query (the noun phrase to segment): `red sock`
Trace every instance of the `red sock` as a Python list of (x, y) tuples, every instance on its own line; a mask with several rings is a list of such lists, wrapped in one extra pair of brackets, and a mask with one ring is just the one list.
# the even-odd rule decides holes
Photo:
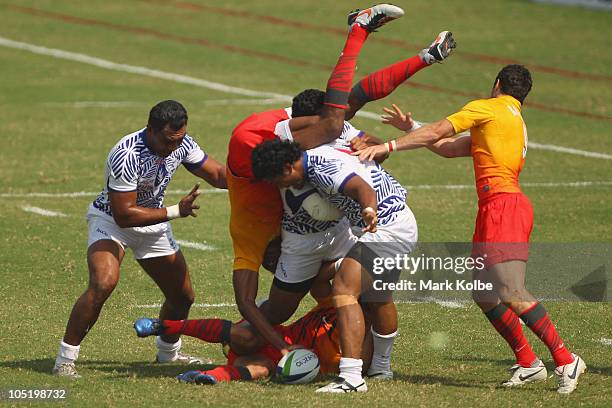
[(202, 373), (210, 375), (214, 377), (219, 381), (229, 382), (239, 380), (251, 380), (251, 375), (246, 367), (238, 366), (222, 365), (224, 366), (219, 366), (211, 370), (202, 371)]
[(556, 330), (543, 306), (538, 302), (522, 313), (520, 317), (531, 330), (543, 341), (550, 351), (557, 366), (568, 364), (574, 361), (572, 354), (568, 351)]
[(357, 59), (363, 44), (368, 36), (369, 32), (358, 24), (353, 24), (340, 57), (328, 81), (326, 91), (325, 104), (345, 110), (348, 106), (348, 96), (350, 92)]
[(485, 314), (497, 331), (507, 342), (513, 350), (518, 364), (524, 367), (530, 367), (537, 357), (524, 335), (519, 319), (515, 313), (504, 305), (500, 303), (493, 309), (485, 313)]
[(195, 337), (210, 343), (230, 343), (230, 332), (232, 324), (229, 320), (217, 319), (201, 319), (199, 320), (163, 320), (164, 334), (169, 335), (180, 334), (184, 334), (188, 336)]
[(373, 73), (362, 79), (353, 89), (353, 91), (363, 103), (384, 98), (391, 93), (402, 83), (423, 68), (429, 66), (417, 55), (406, 60), (398, 62)]

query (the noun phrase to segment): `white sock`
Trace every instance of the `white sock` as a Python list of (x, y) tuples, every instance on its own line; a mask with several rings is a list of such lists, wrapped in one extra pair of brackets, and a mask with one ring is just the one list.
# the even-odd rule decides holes
[(360, 359), (347, 358), (341, 357), (339, 365), (340, 372), (339, 376), (343, 378), (347, 381), (353, 386), (357, 386), (363, 383), (362, 372), (363, 361)]
[(78, 357), (80, 349), (80, 345), (75, 346), (66, 343), (62, 340), (60, 343), (60, 347), (56, 358), (55, 365), (57, 367), (64, 363), (73, 363)]
[(176, 360), (178, 357), (178, 353), (181, 347), (182, 343), (181, 339), (174, 343), (168, 343), (164, 341), (158, 336), (156, 339), (156, 345), (158, 349), (157, 358), (158, 362), (170, 362)]
[(397, 331), (386, 335), (382, 335), (375, 332), (372, 327), (371, 331), (373, 335), (373, 352), (372, 361), (367, 373), (377, 373), (391, 371), (390, 363), (390, 359), (395, 338), (397, 335)]

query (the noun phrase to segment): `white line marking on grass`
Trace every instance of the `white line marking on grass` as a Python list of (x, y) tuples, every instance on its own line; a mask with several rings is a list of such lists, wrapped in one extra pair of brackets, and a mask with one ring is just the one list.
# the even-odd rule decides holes
[[(60, 107), (85, 108), (126, 108), (150, 106), (142, 102), (118, 101), (75, 101), (73, 102), (53, 102), (43, 103), (47, 106)], [(275, 98), (269, 98), (267, 99), (218, 99), (206, 100), (199, 102), (207, 106), (222, 105), (265, 105), (278, 104), (286, 101)]]
[[(81, 192), (57, 193), (31, 192), (29, 193), (0, 193), (0, 198), (66, 198), (89, 197), (96, 197), (100, 192), (93, 192), (79, 191)], [(210, 194), (227, 193), (227, 190), (219, 189), (200, 189), (201, 194)], [(190, 192), (190, 190), (168, 190), (165, 194), (174, 194), (178, 195), (182, 194), (186, 194)]]
[[(57, 193), (31, 192), (29, 193), (0, 193), (0, 198), (66, 198), (93, 197), (97, 196), (100, 192), (89, 192), (81, 191), (79, 192)], [(612, 181), (579, 181), (575, 182), (545, 182), (523, 183), (519, 184), (523, 187), (532, 188), (553, 188), (562, 187), (575, 188), (605, 186), (612, 186)], [(403, 187), (408, 189), (419, 190), (456, 190), (475, 189), (474, 185), (470, 184), (462, 184), (454, 185), (408, 185)], [(227, 193), (227, 190), (219, 189), (201, 189), (201, 194), (220, 194)], [(190, 190), (167, 190), (166, 195), (183, 195), (189, 193)]]
[(602, 159), (608, 160), (612, 160), (612, 155), (603, 153), (586, 151), (560, 146), (553, 145), (549, 144), (542, 144), (530, 141), (529, 142), (528, 147), (537, 149), (569, 154), (578, 155), (586, 157)]
[(177, 243), (182, 246), (189, 248), (205, 251), (211, 251), (216, 249), (216, 248), (212, 246), (205, 243), (201, 243), (182, 240), (176, 240)]
[[(11, 48), (23, 50), (38, 54), (66, 60), (79, 62), (105, 69), (157, 78), (233, 94), (263, 98), (275, 99), (279, 101), (291, 101), (292, 96), (269, 92), (257, 91), (233, 86), (179, 74), (162, 71), (139, 66), (117, 63), (107, 60), (83, 54), (52, 48), (44, 47), (0, 37), (0, 45)], [(547, 144), (541, 144), (530, 141), (530, 148), (602, 159), (612, 160), (612, 155)], [(358, 111), (357, 116), (380, 121), (380, 114), (366, 111)]]
[[(195, 303), (190, 307), (207, 308), (215, 308), (234, 307), (237, 305), (233, 303), (214, 303), (210, 304), (206, 303)], [(131, 308), (155, 309), (158, 309), (163, 305), (160, 303), (155, 303), (151, 304), (135, 305), (130, 305)]]
[(28, 212), (33, 213), (44, 216), (51, 217), (68, 217), (68, 215), (63, 213), (44, 209), (42, 208), (31, 206), (21, 206), (22, 210)]
[(603, 337), (600, 339), (600, 343), (607, 346), (612, 346), (612, 338), (607, 338)]

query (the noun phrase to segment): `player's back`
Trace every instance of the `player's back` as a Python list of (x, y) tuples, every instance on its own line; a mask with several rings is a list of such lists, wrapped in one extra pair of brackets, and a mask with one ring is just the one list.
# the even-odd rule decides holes
[(238, 124), (233, 131), (229, 142), (228, 153), (228, 166), (235, 175), (242, 177), (252, 178), (251, 157), (253, 148), (264, 141), (271, 140), (275, 138), (274, 130), (278, 122), (290, 118), (286, 109), (276, 109), (257, 113), (251, 115)]
[(319, 358), (321, 373), (337, 373), (339, 369), (340, 354), (340, 350), (338, 334), (336, 330), (336, 310), (329, 301), (318, 305), (304, 316), (290, 325), (286, 327), (290, 332), (289, 336), (292, 340), (292, 344), (299, 344), (314, 351)]
[(453, 125), (457, 133), (470, 129), (472, 140), (471, 152), (473, 160), (478, 195), (481, 199), (500, 192), (520, 192), (518, 178), (524, 164), (527, 147), (527, 130), (521, 114), (521, 105), (519, 101), (508, 95), (503, 95), (495, 98), (476, 100), (469, 103), (460, 111), (447, 118)]

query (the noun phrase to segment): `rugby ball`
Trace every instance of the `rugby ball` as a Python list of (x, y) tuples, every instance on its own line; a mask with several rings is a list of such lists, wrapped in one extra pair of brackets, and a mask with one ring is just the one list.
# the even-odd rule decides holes
[(343, 215), (342, 211), (333, 204), (326, 200), (319, 194), (316, 192), (310, 195), (303, 201), (302, 206), (313, 219), (323, 221), (332, 221), (341, 218)]
[(287, 384), (305, 384), (313, 380), (318, 375), (320, 367), (318, 356), (313, 351), (306, 349), (296, 349), (286, 354), (278, 363), (276, 372), (281, 382)]

